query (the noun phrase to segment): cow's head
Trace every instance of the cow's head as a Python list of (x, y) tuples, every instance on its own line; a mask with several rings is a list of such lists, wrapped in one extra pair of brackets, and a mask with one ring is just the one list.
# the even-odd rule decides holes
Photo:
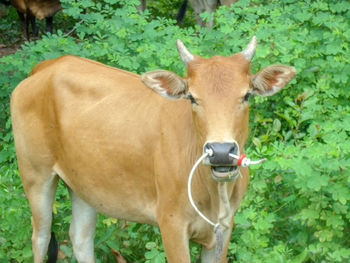
[(270, 96), (282, 89), (293, 77), (296, 72), (293, 67), (282, 65), (271, 65), (264, 68), (254, 75), (250, 73), (250, 62), (254, 55), (257, 43), (256, 37), (255, 36), (244, 50), (229, 57), (215, 56), (208, 58), (203, 58), (190, 53), (180, 40), (177, 41), (177, 47), (182, 61), (187, 65), (187, 76), (182, 78), (172, 72), (164, 70), (156, 70), (142, 74), (142, 81), (150, 88), (165, 97), (173, 99), (186, 98), (192, 104), (193, 118), (199, 141), (204, 150), (212, 153), (204, 162), (211, 167), (213, 177), (219, 181), (226, 181), (238, 174), (237, 160), (232, 158), (229, 154), (239, 155), (242, 151), (248, 135), (248, 125), (249, 111), (248, 99), (251, 95)]

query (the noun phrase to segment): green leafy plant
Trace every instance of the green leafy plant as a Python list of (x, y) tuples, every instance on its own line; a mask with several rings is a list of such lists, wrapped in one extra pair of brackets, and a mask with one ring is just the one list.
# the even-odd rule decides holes
[[(257, 51), (251, 66), (254, 73), (266, 65), (282, 63), (296, 66), (298, 74), (288, 87), (271, 98), (253, 97), (250, 101), (251, 110), (250, 121), (251, 132), (245, 151), (252, 157), (267, 157), (268, 161), (250, 170), (251, 181), (243, 201), (235, 217), (235, 227), (229, 247), (228, 262), (350, 262), (350, 54), (349, 50), (350, 32), (350, 4), (346, 1), (257, 1), (240, 0), (230, 8), (222, 7), (216, 12), (214, 28), (177, 27), (174, 20), (162, 17), (167, 1), (154, 4), (159, 12), (152, 15), (150, 10), (139, 14), (134, 6), (138, 1), (93, 0), (75, 1), (61, 0), (65, 9), (62, 15), (67, 23), (67, 30), (57, 30), (57, 34), (44, 36), (38, 41), (27, 43), (15, 54), (0, 59), (0, 207), (1, 211), (0, 240), (0, 262), (32, 262), (30, 212), (21, 184), (16, 164), (9, 114), (9, 103), (10, 93), (18, 83), (26, 77), (32, 67), (41, 60), (57, 57), (64, 54), (73, 54), (93, 59), (120, 68), (139, 73), (158, 68), (168, 69), (180, 74), (184, 74), (184, 66), (178, 57), (174, 42), (179, 37), (193, 53), (207, 57), (216, 54), (228, 56), (244, 47), (252, 36), (256, 35), (259, 41)], [(96, 232), (95, 247), (97, 262), (113, 262), (112, 249), (119, 251), (128, 262), (166, 262), (158, 227), (151, 226), (107, 218), (100, 215)], [(70, 216), (70, 205), (68, 193), (64, 185), (60, 184), (56, 197), (53, 227), (60, 242), (60, 248), (66, 256), (61, 262), (75, 262), (68, 236)], [(199, 262), (200, 247), (191, 243), (192, 262)], [(208, 13), (202, 17), (209, 20)]]

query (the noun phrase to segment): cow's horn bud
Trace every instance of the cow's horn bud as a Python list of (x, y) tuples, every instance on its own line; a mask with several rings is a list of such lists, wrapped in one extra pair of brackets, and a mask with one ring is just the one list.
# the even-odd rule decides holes
[(254, 56), (257, 44), (257, 40), (256, 36), (253, 36), (253, 37), (245, 49), (241, 52), (247, 60), (251, 61), (251, 60), (253, 57)]
[(194, 59), (194, 56), (190, 53), (182, 42), (181, 40), (177, 39), (177, 48), (180, 56), (183, 62), (187, 65), (187, 63)]

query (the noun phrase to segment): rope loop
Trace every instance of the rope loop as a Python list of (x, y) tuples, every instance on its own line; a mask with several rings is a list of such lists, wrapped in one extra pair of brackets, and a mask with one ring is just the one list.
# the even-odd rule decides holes
[(215, 249), (216, 261), (219, 262), (222, 255), (223, 247), (223, 233), (220, 226), (220, 223), (215, 223), (202, 214), (200, 210), (198, 209), (193, 200), (191, 192), (191, 184), (193, 176), (194, 173), (197, 167), (210, 153), (209, 151), (206, 151), (196, 162), (192, 168), (189, 176), (188, 183), (188, 192), (189, 200), (191, 204), (197, 213), (207, 222), (214, 227), (214, 231), (216, 238), (216, 247)]
[[(212, 149), (206, 149), (206, 152), (202, 154), (191, 169), (188, 181), (188, 194), (189, 200), (191, 204), (197, 213), (207, 222), (214, 227), (214, 231), (215, 230), (215, 226), (219, 224), (219, 223), (216, 224), (203, 215), (199, 209), (198, 209), (193, 200), (191, 192), (191, 184), (194, 173), (198, 166), (207, 156), (211, 156), (214, 154)], [(246, 167), (252, 164), (257, 164), (266, 161), (266, 158), (261, 159), (256, 161), (253, 161), (248, 158), (243, 154), (239, 156), (233, 154), (229, 154), (231, 157), (237, 159), (237, 165), (241, 165), (242, 167)]]
[(210, 225), (215, 226), (216, 224), (214, 223), (201, 213), (202, 212), (198, 209), (193, 200), (191, 192), (191, 184), (193, 176), (194, 173), (197, 167), (209, 154), (208, 152), (205, 152), (196, 162), (192, 168), (189, 176), (188, 183), (188, 194), (189, 200), (191, 204), (195, 210), (204, 220), (210, 224)]
[(217, 222), (214, 226), (214, 231), (215, 233), (219, 230), (220, 226), (219, 222), (218, 224)]
[[(220, 261), (222, 255), (223, 247), (223, 233), (219, 222), (215, 223), (206, 217), (198, 208), (194, 202), (192, 197), (191, 188), (191, 184), (194, 173), (200, 163), (208, 156), (212, 156), (214, 153), (212, 149), (206, 149), (206, 150), (195, 163), (192, 168), (189, 175), (187, 188), (189, 200), (191, 204), (195, 210), (198, 214), (200, 216), (208, 223), (213, 226), (216, 239), (216, 248), (215, 253), (217, 262), (221, 262)], [(237, 160), (237, 165), (239, 166), (246, 167), (252, 164), (257, 164), (267, 160), (265, 158), (256, 161), (252, 161), (243, 154), (239, 156), (232, 154), (228, 155)], [(238, 173), (236, 177), (237, 179)]]

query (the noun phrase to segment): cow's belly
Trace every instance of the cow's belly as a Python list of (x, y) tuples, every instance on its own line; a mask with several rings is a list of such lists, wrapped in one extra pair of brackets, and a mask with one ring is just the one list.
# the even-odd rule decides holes
[(144, 172), (142, 177), (130, 171), (126, 171), (123, 167), (119, 168), (115, 173), (106, 173), (107, 170), (100, 166), (96, 167), (80, 167), (81, 163), (78, 162), (73, 165), (67, 165), (67, 163), (56, 163), (54, 170), (59, 176), (74, 192), (98, 211), (106, 215), (113, 217), (142, 223), (157, 224), (155, 213), (156, 209), (156, 196), (150, 180), (144, 180)]

